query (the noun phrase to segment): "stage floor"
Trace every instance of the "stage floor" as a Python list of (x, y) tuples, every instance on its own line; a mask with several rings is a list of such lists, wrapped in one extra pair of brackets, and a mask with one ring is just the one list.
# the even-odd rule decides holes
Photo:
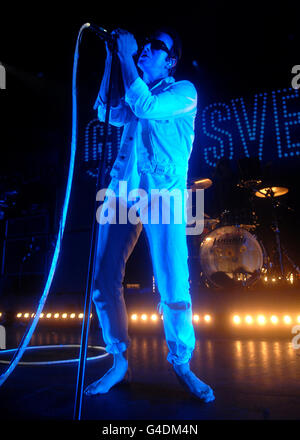
[[(132, 379), (130, 383), (117, 385), (108, 394), (94, 397), (84, 397), (81, 420), (260, 420), (300, 420), (300, 349), (293, 348), (292, 336), (264, 337), (260, 335), (239, 337), (234, 335), (224, 337), (220, 334), (203, 334), (198, 329), (196, 347), (191, 364), (193, 370), (203, 380), (212, 386), (215, 392), (216, 401), (204, 405), (183, 390), (166, 359), (167, 349), (162, 330), (143, 332), (132, 329), (131, 334), (131, 346), (128, 352), (130, 365), (132, 370)], [(0, 420), (72, 420), (77, 373), (77, 364), (62, 364), (42, 366), (19, 365), (0, 390)], [(39, 326), (32, 339), (32, 345), (80, 344), (80, 325), (76, 327)], [(112, 355), (88, 362), (85, 379), (88, 384), (100, 377), (112, 364)], [(7, 348), (16, 347), (24, 331), (24, 326), (14, 323), (7, 327)], [(96, 325), (92, 325), (89, 338), (90, 345), (103, 345)], [(33, 355), (36, 361), (42, 357), (42, 352), (37, 352)], [(59, 354), (54, 351), (51, 355), (53, 359)], [(6, 366), (0, 364), (0, 374)]]

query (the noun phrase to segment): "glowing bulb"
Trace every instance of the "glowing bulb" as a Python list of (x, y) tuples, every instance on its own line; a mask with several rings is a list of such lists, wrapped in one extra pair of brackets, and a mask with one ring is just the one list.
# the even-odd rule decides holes
[(41, 313), (40, 316), (40, 318), (43, 318), (44, 317), (44, 313)]
[(46, 318), (49, 318), (47, 319), (51, 318), (52, 314), (51, 316), (51, 313), (47, 313)]
[(248, 315), (245, 317), (245, 322), (248, 324), (252, 324), (253, 323), (253, 319), (252, 316)]
[(80, 313), (78, 316), (79, 319), (82, 319), (83, 317), (83, 313)]
[(265, 325), (266, 321), (266, 319), (264, 315), (259, 315), (257, 319), (258, 324), (261, 325)]
[(63, 319), (66, 319), (67, 317), (67, 313), (63, 313), (62, 316)]
[(153, 321), (157, 321), (157, 319), (158, 319), (156, 314), (152, 314), (151, 316), (151, 320)]
[(146, 314), (142, 314), (141, 317), (142, 320), (145, 321), (146, 321), (148, 317), (147, 316)]
[(297, 322), (300, 323), (300, 316), (297, 316)]
[(131, 317), (132, 320), (135, 321), (139, 318), (138, 317), (137, 314), (133, 314)]
[(277, 324), (278, 322), (278, 317), (274, 315), (272, 315), (270, 319), (273, 324)]
[(199, 322), (200, 320), (199, 314), (198, 316), (197, 314), (193, 316), (193, 320), (196, 322)]
[(70, 316), (71, 319), (74, 319), (76, 315), (74, 314), (76, 313), (72, 313)]
[(291, 322), (292, 321), (290, 316), (286, 315), (285, 315), (283, 319), (285, 324), (290, 324)]
[(240, 316), (239, 315), (235, 315), (233, 318), (234, 325), (235, 324), (240, 324), (241, 320)]
[(55, 319), (58, 319), (59, 317), (59, 313), (55, 313), (54, 316)]
[(29, 313), (25, 313), (24, 316), (24, 318), (28, 318), (29, 317)]
[(211, 316), (207, 314), (207, 315), (204, 316), (205, 323), (206, 321), (207, 323), (211, 321)]

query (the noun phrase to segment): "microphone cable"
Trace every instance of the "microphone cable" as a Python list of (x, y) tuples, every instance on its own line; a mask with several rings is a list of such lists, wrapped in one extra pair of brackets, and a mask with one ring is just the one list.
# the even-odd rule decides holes
[(36, 313), (33, 319), (29, 324), (15, 353), (6, 370), (0, 375), (0, 386), (4, 383), (17, 366), (30, 342), (32, 336), (38, 323), (40, 315), (42, 312), (48, 296), (56, 269), (64, 233), (65, 227), (69, 204), (70, 196), (73, 180), (75, 160), (77, 145), (77, 133), (78, 129), (77, 124), (77, 92), (76, 87), (78, 60), (79, 58), (79, 47), (84, 29), (90, 27), (90, 23), (85, 23), (80, 29), (77, 38), (74, 56), (72, 82), (72, 128), (71, 147), (69, 169), (64, 201), (59, 226), (58, 234), (50, 268), (47, 280), (45, 284), (44, 290), (39, 301)]

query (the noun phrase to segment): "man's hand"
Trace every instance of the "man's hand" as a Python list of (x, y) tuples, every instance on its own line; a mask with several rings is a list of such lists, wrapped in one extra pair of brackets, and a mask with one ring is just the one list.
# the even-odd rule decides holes
[(117, 39), (118, 55), (121, 61), (123, 61), (129, 58), (131, 58), (136, 54), (138, 50), (138, 46), (135, 38), (132, 34), (125, 30), (119, 29), (116, 31), (117, 35)]
[[(116, 29), (111, 34), (116, 36), (117, 46), (117, 52), (120, 62), (125, 90), (127, 90), (134, 81), (139, 77), (137, 69), (134, 62), (133, 57), (138, 51), (138, 46), (134, 36), (126, 30), (120, 29)], [(110, 67), (112, 57), (111, 50), (106, 42), (107, 56), (107, 60), (106, 64)], [(107, 67), (107, 73), (109, 70)], [(108, 79), (108, 73), (107, 76)]]

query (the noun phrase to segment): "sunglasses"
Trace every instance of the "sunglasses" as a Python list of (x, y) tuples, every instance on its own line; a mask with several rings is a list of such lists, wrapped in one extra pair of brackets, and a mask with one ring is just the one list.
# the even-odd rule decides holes
[(170, 57), (171, 53), (171, 52), (163, 41), (153, 38), (146, 38), (143, 42), (141, 48), (142, 49), (148, 44), (152, 45), (151, 46), (151, 49), (158, 50), (162, 50), (166, 52)]

